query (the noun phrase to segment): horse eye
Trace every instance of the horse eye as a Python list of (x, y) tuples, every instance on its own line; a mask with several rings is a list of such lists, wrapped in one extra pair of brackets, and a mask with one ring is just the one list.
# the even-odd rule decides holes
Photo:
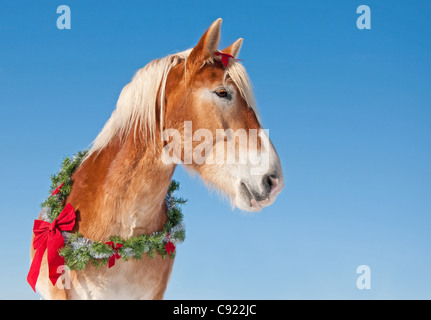
[(220, 90), (216, 90), (215, 93), (218, 97), (222, 98), (229, 99), (231, 98), (227, 90), (225, 89), (218, 89)]

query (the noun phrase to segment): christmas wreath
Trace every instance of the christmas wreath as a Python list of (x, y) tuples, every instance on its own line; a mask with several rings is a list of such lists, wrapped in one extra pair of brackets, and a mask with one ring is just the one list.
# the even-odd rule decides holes
[(159, 253), (163, 258), (175, 256), (175, 245), (184, 241), (185, 237), (185, 231), (183, 221), (183, 216), (180, 206), (187, 201), (174, 196), (174, 192), (179, 189), (179, 183), (172, 179), (165, 200), (167, 207), (167, 221), (161, 230), (148, 235), (140, 235), (126, 239), (113, 235), (104, 242), (93, 241), (86, 238), (78, 232), (71, 233), (75, 222), (75, 213), (71, 205), (65, 202), (71, 191), (73, 182), (71, 176), (81, 163), (87, 152), (83, 150), (72, 157), (66, 157), (63, 161), (61, 168), (57, 174), (51, 176), (52, 183), (49, 197), (42, 204), (41, 220), (35, 220), (33, 246), (36, 251), (28, 277), (28, 281), (34, 290), (39, 272), (42, 257), (45, 251), (48, 250), (48, 260), (50, 279), (54, 285), (59, 276), (56, 270), (58, 266), (65, 265), (72, 270), (82, 270), (90, 263), (98, 267), (108, 264), (109, 269), (115, 265), (115, 259), (122, 259), (126, 261), (131, 258), (140, 260), (145, 254), (151, 258)]

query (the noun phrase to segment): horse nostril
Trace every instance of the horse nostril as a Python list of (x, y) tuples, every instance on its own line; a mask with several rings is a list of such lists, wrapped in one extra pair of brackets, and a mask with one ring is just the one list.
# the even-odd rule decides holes
[(263, 187), (268, 194), (274, 189), (277, 184), (278, 179), (277, 178), (275, 175), (268, 175), (270, 174), (263, 176)]

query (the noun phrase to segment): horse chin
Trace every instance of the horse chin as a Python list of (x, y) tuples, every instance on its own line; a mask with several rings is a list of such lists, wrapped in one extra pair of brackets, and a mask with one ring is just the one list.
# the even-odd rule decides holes
[(261, 211), (265, 207), (270, 206), (275, 200), (278, 194), (282, 190), (275, 190), (265, 197), (259, 196), (247, 183), (241, 182), (239, 185), (235, 198), (234, 205), (241, 210), (251, 212), (257, 212)]

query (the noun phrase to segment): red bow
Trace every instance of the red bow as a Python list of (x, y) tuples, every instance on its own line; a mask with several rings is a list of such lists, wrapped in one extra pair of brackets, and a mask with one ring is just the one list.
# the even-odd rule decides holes
[(168, 241), (165, 246), (165, 250), (167, 251), (168, 255), (169, 255), (175, 251), (175, 246), (170, 240), (170, 236), (168, 232), (167, 235)]
[(229, 59), (234, 59), (234, 61), (240, 61), (240, 59), (236, 59), (231, 55), (227, 53), (221, 52), (215, 52), (216, 57), (217, 56), (221, 56), (221, 61), (225, 68), (226, 68), (229, 62)]
[(108, 263), (108, 268), (110, 268), (115, 265), (115, 261), (116, 259), (120, 259), (121, 257), (118, 253), (118, 249), (119, 249), (124, 245), (119, 243), (118, 242), (115, 246), (113, 241), (109, 241), (109, 242), (104, 243), (108, 245), (114, 250), (114, 254), (111, 256), (110, 257)]
[(64, 258), (60, 256), (58, 252), (64, 245), (64, 240), (61, 231), (71, 231), (75, 224), (76, 215), (72, 205), (68, 203), (56, 219), (51, 223), (41, 220), (35, 220), (33, 230), (34, 234), (33, 247), (36, 251), (27, 278), (27, 280), (35, 292), (35, 287), (40, 270), (42, 259), (45, 251), (47, 248), (47, 256), (49, 271), (49, 278), (54, 286), (61, 274), (56, 272), (58, 267), (64, 265)]
[(63, 183), (57, 187), (51, 194), (52, 196), (58, 193), (61, 188), (62, 186), (63, 188), (64, 183)]

